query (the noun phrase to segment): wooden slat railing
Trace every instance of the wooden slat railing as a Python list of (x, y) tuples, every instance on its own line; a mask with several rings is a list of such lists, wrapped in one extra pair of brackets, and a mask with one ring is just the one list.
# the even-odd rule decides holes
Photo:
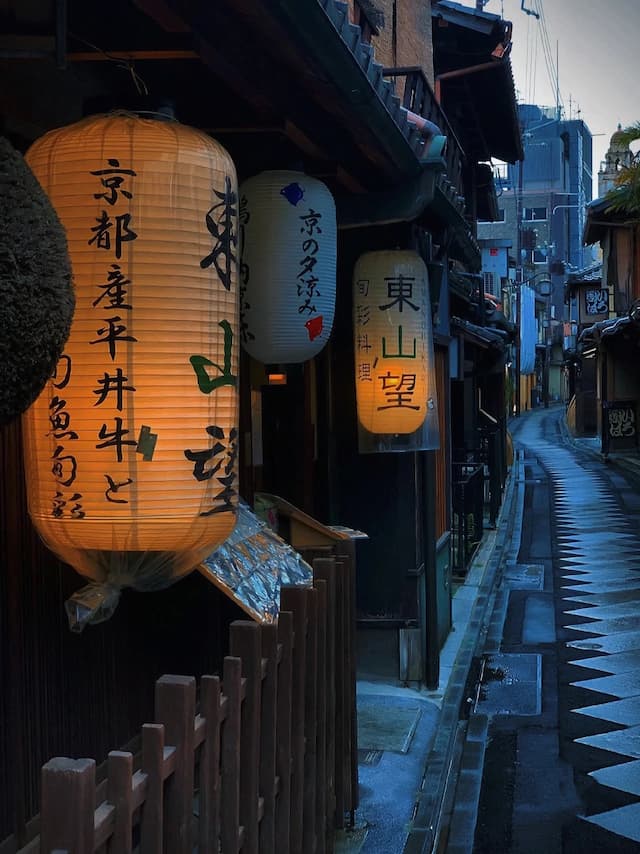
[[(142, 726), (140, 753), (113, 751), (108, 756), (106, 781), (96, 787), (96, 763), (91, 759), (54, 758), (43, 766), (39, 847), (41, 853), (91, 854), (104, 851), (120, 854), (239, 854), (332, 854), (334, 831), (355, 808), (357, 768), (353, 768), (355, 716), (351, 597), (353, 567), (349, 555), (314, 559), (314, 586), (283, 588), (278, 624), (262, 626), (251, 621), (235, 621), (230, 628), (230, 655), (224, 659), (222, 676), (203, 676), (198, 687), (194, 677), (165, 675), (156, 682), (155, 723)], [(33, 840), (27, 850), (38, 850)]]

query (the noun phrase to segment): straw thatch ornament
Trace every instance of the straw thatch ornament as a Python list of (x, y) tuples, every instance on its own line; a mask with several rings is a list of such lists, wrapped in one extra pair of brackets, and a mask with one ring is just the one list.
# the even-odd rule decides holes
[(7, 423), (27, 409), (38, 395), (53, 372), (68, 336), (74, 309), (74, 295), (65, 233), (54, 210), (42, 188), (21, 156), (5, 138), (0, 137), (0, 424)]

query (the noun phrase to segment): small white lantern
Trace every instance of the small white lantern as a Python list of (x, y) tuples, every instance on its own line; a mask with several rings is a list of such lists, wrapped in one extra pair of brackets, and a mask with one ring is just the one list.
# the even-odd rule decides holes
[(358, 419), (363, 428), (373, 434), (412, 434), (420, 429), (430, 411), (435, 411), (435, 394), (428, 270), (417, 252), (396, 250), (365, 253), (358, 259), (354, 272), (354, 336), (356, 392)]
[(296, 171), (267, 171), (249, 179), (240, 186), (240, 226), (241, 248), (240, 288), (241, 339), (245, 350), (255, 359), (266, 364), (284, 364), (305, 362), (318, 354), (329, 339), (335, 313), (337, 231), (335, 205), (332, 195), (322, 182)]

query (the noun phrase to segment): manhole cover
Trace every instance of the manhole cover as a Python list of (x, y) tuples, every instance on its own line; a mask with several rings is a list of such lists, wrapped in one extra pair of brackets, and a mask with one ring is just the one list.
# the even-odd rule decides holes
[(532, 716), (541, 714), (541, 656), (537, 654), (515, 654), (494, 654), (485, 657), (485, 663), (477, 707), (480, 712), (495, 715), (519, 715)]

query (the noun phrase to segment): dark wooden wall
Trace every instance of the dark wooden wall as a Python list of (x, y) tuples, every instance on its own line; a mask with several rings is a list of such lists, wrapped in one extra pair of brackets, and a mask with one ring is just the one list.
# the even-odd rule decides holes
[(448, 350), (441, 347), (436, 347), (434, 353), (440, 444), (440, 448), (435, 452), (436, 504), (436, 536), (439, 540), (450, 528), (451, 505), (450, 486), (450, 449), (449, 426), (450, 422), (449, 411), (449, 385)]
[(102, 625), (90, 626), (80, 635), (69, 631), (63, 605), (66, 598), (86, 582), (69, 567), (59, 562), (41, 543), (30, 522), (26, 509), (20, 427), (18, 421), (0, 429), (0, 752), (0, 842), (13, 833), (38, 810), (40, 766), (54, 755), (95, 757), (99, 763), (111, 749), (127, 743), (144, 722), (153, 721), (154, 681), (164, 673), (195, 675), (219, 672), (223, 656), (228, 653), (228, 627), (231, 621), (242, 617), (242, 612), (199, 573), (193, 573), (164, 591), (153, 593), (124, 592), (114, 616)]

